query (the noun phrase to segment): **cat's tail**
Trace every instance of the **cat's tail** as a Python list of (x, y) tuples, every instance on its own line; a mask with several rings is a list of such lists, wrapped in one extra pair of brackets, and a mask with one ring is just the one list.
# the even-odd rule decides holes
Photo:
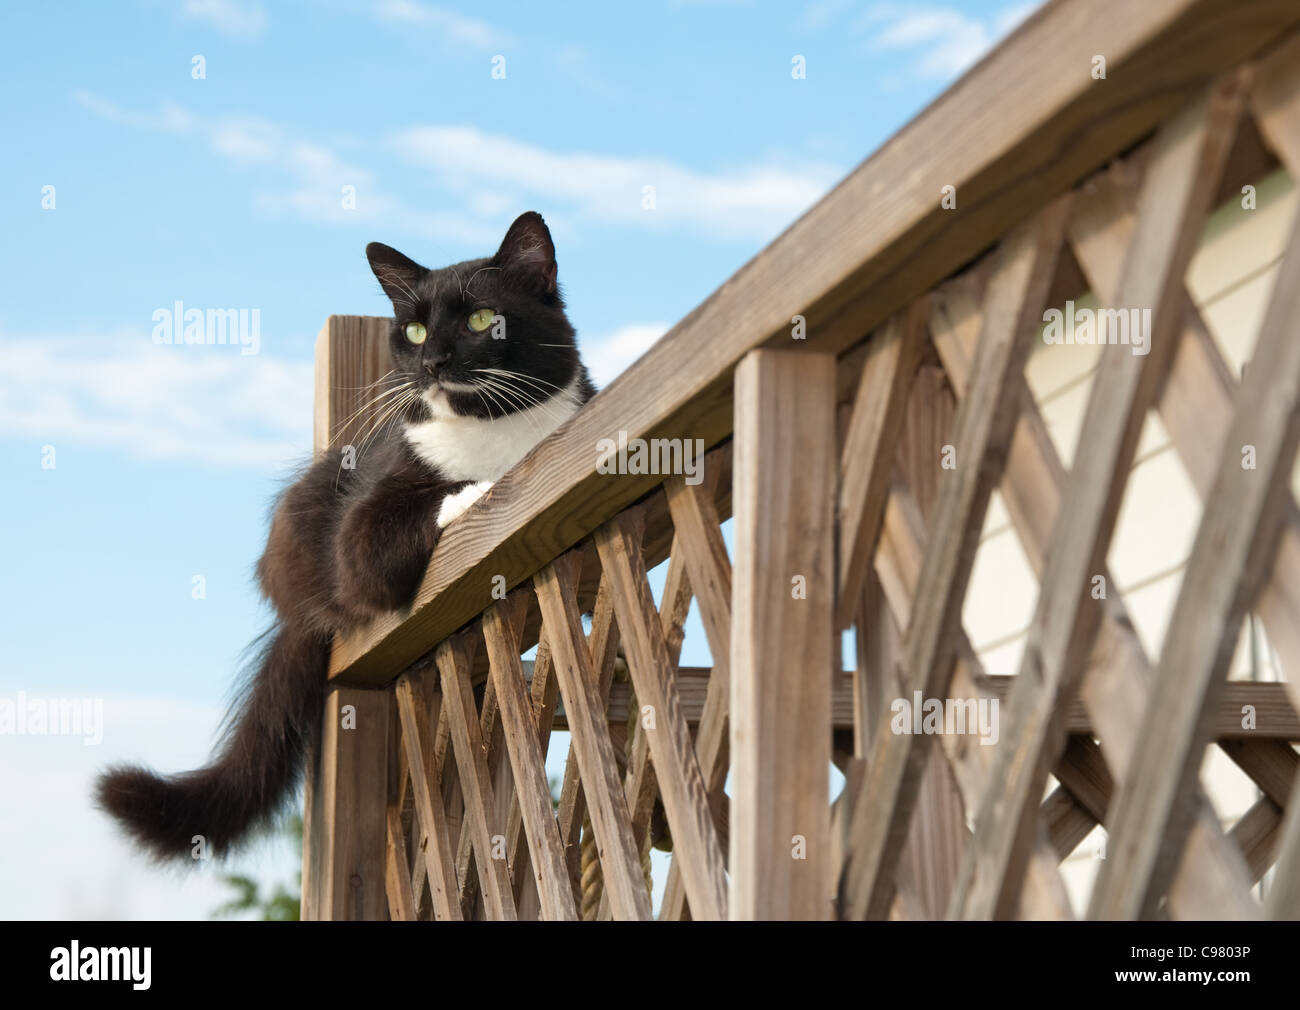
[(329, 638), (285, 625), (271, 634), (242, 700), (232, 711), (226, 734), (213, 761), (201, 769), (164, 777), (138, 765), (110, 768), (97, 780), (97, 800), (153, 858), (164, 860), (195, 855), (199, 835), (206, 853), (223, 855), (277, 815), (298, 784), (306, 755), (319, 738), (327, 674)]

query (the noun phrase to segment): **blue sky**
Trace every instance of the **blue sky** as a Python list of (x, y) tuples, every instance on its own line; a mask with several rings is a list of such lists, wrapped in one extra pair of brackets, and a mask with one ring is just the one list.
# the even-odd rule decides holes
[[(0, 525), (7, 533), (0, 593), (0, 694), (104, 699), (104, 742), (0, 734), (0, 916), (204, 917), (219, 900), (212, 874), (158, 875), (137, 861), (86, 801), (94, 768), (127, 757), (178, 770), (205, 758), (243, 647), (268, 621), (251, 585), (271, 499), (289, 466), (309, 455), (313, 340), (328, 314), (385, 314), (388, 306), (364, 261), (364, 244), (379, 239), (432, 266), (492, 252), (516, 214), (536, 208), (551, 224), (571, 317), (596, 376), (606, 382), (917, 112), (1034, 5), (996, 2), (922, 4), (649, 2), (640, 5), (218, 0), (126, 0), (120, 3), (6, 3), (1, 14), (4, 158), (0, 158), (0, 474)], [(151, 339), (154, 311), (180, 300), (190, 307), (258, 310), (259, 353), (221, 346), (157, 346)], [(702, 632), (691, 622), (683, 662), (708, 663)], [(284, 867), (284, 853), (259, 849), (248, 861), (270, 876)], [(791, 76), (794, 57), (806, 60), (806, 78)], [(206, 597), (193, 598), (194, 576), (204, 578)]]

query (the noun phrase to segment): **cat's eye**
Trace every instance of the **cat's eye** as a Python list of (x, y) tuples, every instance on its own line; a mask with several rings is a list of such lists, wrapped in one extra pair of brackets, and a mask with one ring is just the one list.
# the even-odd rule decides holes
[(476, 332), (483, 332), (491, 325), (495, 316), (494, 310), (485, 308), (477, 310), (469, 315), (467, 323), (471, 331)]
[(416, 322), (411, 322), (406, 325), (405, 330), (405, 334), (408, 340), (414, 344), (421, 344), (427, 339), (427, 332), (426, 328), (423, 324)]

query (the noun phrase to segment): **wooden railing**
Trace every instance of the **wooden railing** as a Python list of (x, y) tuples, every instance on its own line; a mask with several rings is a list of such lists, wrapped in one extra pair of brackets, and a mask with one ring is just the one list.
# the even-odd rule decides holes
[[(1300, 798), (1295, 795), (1296, 690), (1269, 684), (1226, 684), (1226, 665), (1245, 612), (1255, 610), (1292, 679), (1300, 668), (1300, 517), (1288, 487), (1300, 426), (1300, 242), (1292, 236), (1243, 381), (1231, 377), (1183, 283), (1207, 211), (1278, 162), (1300, 180), (1300, 6), (1287, 2), (1061, 0), (1047, 5), (517, 466), (443, 535), (413, 607), (335, 643), (323, 743), (307, 785), (304, 918), (649, 918), (644, 858), (664, 819), (673, 847), (661, 918), (1070, 917), (1058, 863), (1100, 821), (1112, 839), (1087, 911), (1104, 918), (1300, 916)], [(1097, 597), (1140, 428), (1157, 410), (1205, 508), (1161, 657), (1150, 662), (1115, 591)], [(1085, 413), (1086, 440), (1066, 472), (1021, 373), (1047, 308), (1088, 290), (1105, 305), (1151, 309), (1150, 354), (1107, 347)], [(961, 608), (990, 495), (997, 487), (1041, 589), (1019, 677), (987, 678), (961, 626)], [(318, 341), (317, 445), (354, 409), (359, 388), (381, 375), (386, 321), (332, 316)], [(891, 733), (889, 700), (915, 692), (937, 699), (1003, 699), (1001, 742), (985, 748), (962, 736)], [(702, 479), (597, 472), (597, 443), (618, 437), (700, 439), (708, 449)], [(1227, 832), (1201, 791), (1196, 770), (1213, 741), (1259, 785), (1264, 797)], [(677, 668), (690, 600), (697, 601), (714, 664), (709, 672)], [(572, 739), (558, 809), (553, 807), (543, 763), (559, 711)], [(839, 670), (838, 630), (857, 629), (856, 671)], [(667, 559), (666, 586), (656, 606), (646, 571)], [(1251, 889), (1271, 865), (1278, 867), (1265, 907)], [(832, 761), (845, 772), (845, 790), (828, 805)], [(1235, 731), (1244, 703), (1261, 713), (1252, 731)], [(734, 515), (733, 559), (719, 525)], [(1061, 784), (1041, 801), (1049, 773)]]

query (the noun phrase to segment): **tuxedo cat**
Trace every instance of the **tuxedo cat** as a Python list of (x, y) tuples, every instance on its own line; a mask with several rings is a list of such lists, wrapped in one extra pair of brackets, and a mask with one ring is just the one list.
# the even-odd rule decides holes
[(379, 242), (367, 246), (367, 259), (395, 311), (389, 339), (391, 369), (373, 399), (373, 423), (349, 457), (342, 448), (322, 453), (281, 496), (274, 511), (267, 547), (257, 567), (259, 583), (278, 615), (213, 761), (199, 770), (166, 776), (135, 766), (111, 768), (97, 781), (98, 802), (156, 859), (188, 856), (201, 835), (208, 852), (223, 853), (243, 840), (285, 806), (300, 778), (305, 755), (320, 734), (330, 644), (333, 636), (412, 601), (442, 529), (594, 394), (558, 289), (554, 245), (541, 215), (528, 211), (513, 223), (495, 255), (431, 271)]

